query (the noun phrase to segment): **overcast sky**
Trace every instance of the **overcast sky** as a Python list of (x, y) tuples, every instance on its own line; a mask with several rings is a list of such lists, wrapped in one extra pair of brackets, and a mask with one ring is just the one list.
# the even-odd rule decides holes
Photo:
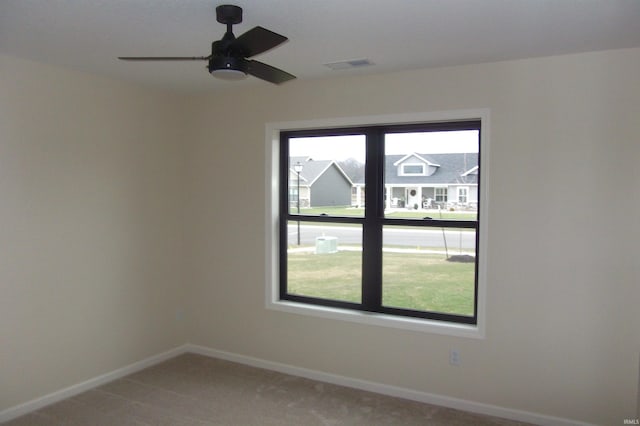
[[(387, 155), (417, 153), (424, 154), (447, 153), (478, 153), (478, 130), (465, 130), (463, 131), (431, 132), (421, 133), (396, 133), (386, 135), (385, 148)], [(309, 156), (316, 160), (343, 160), (349, 158), (354, 158), (361, 162), (365, 161), (365, 137), (361, 135), (350, 135), (348, 136), (314, 137), (310, 138), (296, 138), (290, 140), (290, 156)]]

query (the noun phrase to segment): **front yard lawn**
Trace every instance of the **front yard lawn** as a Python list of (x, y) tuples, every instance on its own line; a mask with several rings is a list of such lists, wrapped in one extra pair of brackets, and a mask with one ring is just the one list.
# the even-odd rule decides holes
[[(383, 306), (473, 316), (475, 263), (448, 262), (442, 254), (383, 252)], [(289, 291), (293, 294), (359, 303), (361, 299), (361, 251), (340, 251), (333, 254), (316, 254), (312, 252), (288, 252), (288, 279)]]

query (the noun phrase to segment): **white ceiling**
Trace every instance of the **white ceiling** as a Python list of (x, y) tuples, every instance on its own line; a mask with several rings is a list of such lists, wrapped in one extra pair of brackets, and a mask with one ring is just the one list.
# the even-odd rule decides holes
[[(267, 0), (229, 0), (244, 9), (244, 22), (233, 27), (236, 36), (258, 25), (289, 37), (289, 42), (254, 58), (296, 75), (301, 80), (356, 74), (456, 65), (630, 47), (640, 47), (640, 0)], [(116, 56), (207, 56), (210, 52), (210, 43), (222, 37), (225, 27), (216, 22), (215, 7), (225, 0), (0, 0), (0, 53), (100, 74), (124, 80), (180, 90), (211, 91), (235, 85), (270, 84), (254, 78), (232, 83), (213, 79), (206, 70), (206, 62), (166, 62), (144, 63), (118, 61)], [(361, 68), (334, 71), (322, 64), (360, 58), (367, 58), (376, 65)]]

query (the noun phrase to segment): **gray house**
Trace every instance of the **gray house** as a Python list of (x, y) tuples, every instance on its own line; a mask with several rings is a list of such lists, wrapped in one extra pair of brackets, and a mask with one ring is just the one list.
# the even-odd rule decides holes
[[(478, 196), (478, 153), (423, 154), (412, 153), (404, 155), (387, 155), (385, 159), (385, 208), (418, 208), (455, 207), (472, 209), (477, 208)], [(364, 183), (360, 181), (354, 184), (352, 205), (364, 205)]]
[(341, 206), (350, 206), (353, 183), (349, 177), (334, 160), (314, 160), (309, 157), (291, 157), (289, 173), (289, 202), (292, 207), (296, 207), (298, 200), (298, 173), (295, 167), (298, 163), (301, 167), (299, 175), (300, 207)]

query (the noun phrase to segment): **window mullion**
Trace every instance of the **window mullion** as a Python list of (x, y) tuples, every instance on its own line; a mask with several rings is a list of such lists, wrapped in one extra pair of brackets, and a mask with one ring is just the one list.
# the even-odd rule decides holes
[(371, 128), (366, 133), (365, 197), (365, 216), (363, 234), (362, 297), (363, 309), (369, 311), (380, 311), (382, 303), (382, 225), (384, 213), (384, 189), (383, 185), (384, 167), (384, 153), (383, 132), (378, 128)]

